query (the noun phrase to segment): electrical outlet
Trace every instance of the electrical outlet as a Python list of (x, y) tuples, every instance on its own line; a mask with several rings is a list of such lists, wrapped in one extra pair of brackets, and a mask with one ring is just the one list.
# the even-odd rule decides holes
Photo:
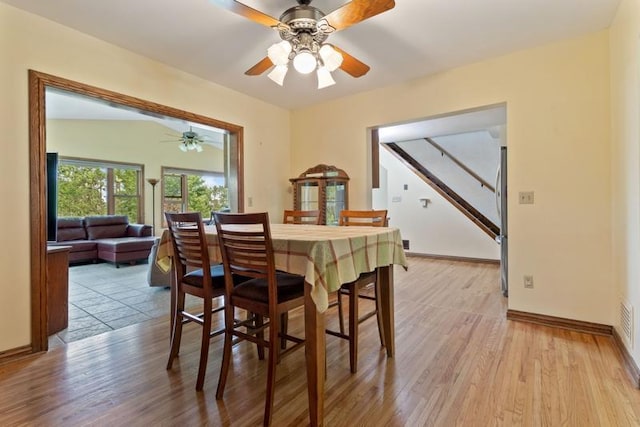
[(534, 286), (533, 276), (531, 275), (524, 275), (523, 278), (524, 283), (524, 287), (527, 288), (532, 289)]
[(526, 191), (522, 192), (519, 192), (519, 204), (534, 204), (534, 192), (532, 191)]

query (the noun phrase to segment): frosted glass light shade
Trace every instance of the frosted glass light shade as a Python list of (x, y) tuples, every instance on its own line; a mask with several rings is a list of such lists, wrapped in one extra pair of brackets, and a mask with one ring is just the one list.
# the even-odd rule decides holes
[(276, 65), (276, 66), (268, 75), (269, 78), (276, 83), (281, 86), (283, 85), (283, 82), (288, 70), (288, 69), (287, 65)]
[(317, 66), (317, 62), (316, 58), (310, 51), (306, 50), (302, 50), (293, 58), (293, 64), (295, 69), (302, 74), (308, 74), (312, 72)]
[(331, 74), (329, 70), (325, 67), (319, 67), (317, 71), (318, 85), (318, 89), (321, 89), (335, 84), (336, 83)]
[(267, 55), (274, 65), (286, 65), (289, 60), (289, 55), (292, 49), (291, 45), (288, 41), (284, 40), (274, 44), (267, 49)]
[(325, 66), (330, 72), (334, 71), (339, 68), (343, 61), (342, 55), (338, 52), (329, 44), (323, 44), (319, 51), (319, 54)]

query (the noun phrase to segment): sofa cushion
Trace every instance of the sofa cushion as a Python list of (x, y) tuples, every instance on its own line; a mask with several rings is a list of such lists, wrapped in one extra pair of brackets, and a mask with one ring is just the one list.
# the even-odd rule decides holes
[(83, 240), (77, 240), (73, 241), (69, 241), (64, 243), (72, 248), (71, 249), (70, 252), (82, 251), (97, 250), (97, 245), (95, 241)]
[(83, 218), (71, 217), (66, 218), (58, 218), (57, 223), (57, 241), (60, 242), (75, 240), (83, 240), (87, 239), (86, 231), (84, 227)]
[(135, 237), (152, 236), (152, 226), (144, 224), (129, 224), (127, 230), (127, 237)]
[(128, 217), (121, 215), (108, 215), (106, 216), (88, 216), (84, 219), (87, 231), (87, 235), (90, 240), (109, 238), (118, 238), (127, 236)]
[(156, 238), (152, 236), (148, 237), (128, 237), (108, 239), (101, 239), (97, 241), (98, 249), (100, 251), (115, 252), (132, 252), (137, 251), (150, 250), (153, 245)]

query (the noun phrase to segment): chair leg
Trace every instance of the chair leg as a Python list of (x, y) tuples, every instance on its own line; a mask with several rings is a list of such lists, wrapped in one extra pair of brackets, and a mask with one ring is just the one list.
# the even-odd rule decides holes
[(350, 286), (349, 293), (349, 342), (350, 364), (350, 369), (352, 373), (357, 373), (357, 363), (358, 329), (359, 320), (358, 307), (359, 291), (357, 286), (355, 283)]
[[(262, 340), (264, 340), (264, 331), (265, 330), (261, 329), (264, 324), (264, 318), (263, 316), (258, 314), (254, 314), (255, 320), (255, 325), (257, 329), (259, 329), (260, 330), (256, 333), (256, 337)], [(263, 346), (258, 344), (257, 346), (258, 356), (259, 360), (264, 360), (265, 357), (264, 348)]]
[(340, 333), (343, 334), (345, 333), (344, 322), (343, 310), (342, 301), (342, 289), (339, 289), (337, 293), (337, 304), (338, 308), (339, 324)]
[(196, 385), (196, 391), (201, 391), (203, 388), (207, 365), (209, 350), (211, 332), (212, 310), (212, 299), (208, 299), (204, 301), (201, 348), (199, 366)]
[(171, 343), (169, 357), (166, 368), (168, 370), (172, 368), (172, 364), (179, 351), (183, 326), (181, 313), (184, 309), (185, 299), (185, 294), (178, 289), (175, 303), (175, 307), (171, 308), (174, 310), (172, 331), (171, 338)]
[(270, 319), (269, 334), (268, 364), (267, 381), (264, 417), (263, 424), (265, 426), (270, 426), (272, 415), (276, 376), (276, 365), (278, 361), (278, 335), (280, 328), (278, 324), (280, 319), (280, 316), (274, 316), (274, 318)]
[(222, 360), (216, 394), (216, 399), (222, 399), (223, 397), (228, 372), (230, 365), (232, 347), (233, 343), (234, 317), (234, 308), (230, 305), (226, 304), (225, 300), (225, 329), (223, 351)]

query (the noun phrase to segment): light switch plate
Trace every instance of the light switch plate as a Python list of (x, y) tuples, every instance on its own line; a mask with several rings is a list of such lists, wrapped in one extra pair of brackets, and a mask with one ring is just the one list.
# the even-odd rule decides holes
[(522, 191), (524, 192), (519, 192), (519, 204), (534, 204), (534, 192), (532, 191)]

